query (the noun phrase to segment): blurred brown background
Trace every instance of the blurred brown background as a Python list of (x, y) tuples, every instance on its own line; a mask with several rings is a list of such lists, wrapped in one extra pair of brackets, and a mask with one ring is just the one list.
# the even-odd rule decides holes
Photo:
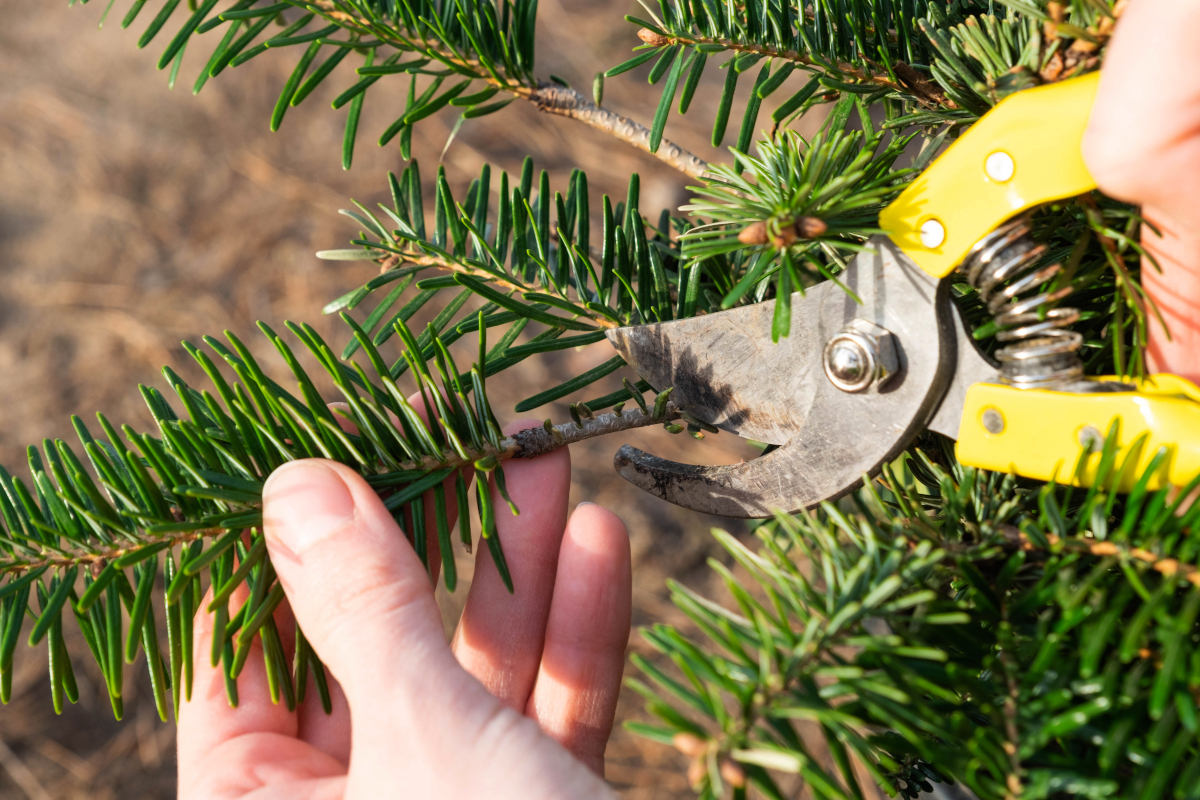
[[(380, 150), (373, 142), (401, 106), (406, 78), (382, 79), (367, 95), (353, 170), (340, 169), (340, 145), (346, 110), (331, 112), (328, 102), (351, 82), (353, 57), (302, 106), (289, 111), (279, 134), (267, 131), (270, 108), (300, 53), (267, 54), (210, 82), (196, 98), (189, 87), (220, 34), (212, 32), (193, 43), (173, 92), (153, 63), (184, 18), (181, 11), (145, 53), (135, 43), (159, 6), (152, 2), (129, 31), (118, 26), (130, 2), (116, 2), (102, 31), (96, 31), (104, 0), (85, 6), (0, 0), (0, 222), (0, 461), (15, 472), (25, 466), (24, 447), (45, 437), (69, 437), (72, 412), (89, 419), (96, 410), (145, 430), (152, 424), (135, 388), (139, 382), (165, 387), (158, 368), (170, 363), (190, 380), (200, 382), (179, 342), (230, 329), (249, 341), (282, 382), (289, 378), (252, 325), (262, 319), (278, 330), (285, 319), (309, 321), (336, 347), (347, 339), (338, 321), (320, 317), (320, 306), (370, 277), (371, 264), (318, 261), (315, 250), (344, 247), (356, 229), (336, 211), (354, 198), (370, 205), (386, 196), (385, 172), (404, 167), (395, 145)], [(126, 721), (115, 723), (90, 661), (76, 660), (83, 700), (55, 718), (46, 684), (43, 648), (21, 653), (12, 703), (0, 712), (0, 798), (171, 797), (174, 793), (174, 724), (158, 722), (140, 663), (127, 671)], [(576, 450), (572, 503), (588, 499), (616, 508), (631, 530), (635, 568), (634, 625), (629, 648), (647, 653), (635, 627), (661, 620), (680, 622), (663, 588), (666, 576), (720, 595), (703, 560), (718, 553), (705, 530), (716, 523), (741, 532), (740, 524), (700, 518), (637, 492), (613, 474), (610, 456), (624, 440), (680, 460), (732, 462), (748, 452), (727, 434), (701, 445), (655, 430), (589, 442)], [(547, 117), (520, 101), (499, 114), (465, 125), (444, 159), (448, 177), (459, 198), (484, 161), (513, 173), (528, 152), (561, 190), (572, 167), (586, 169), (594, 197), (603, 192), (622, 199), (630, 172), (642, 174), (642, 211), (648, 216), (686, 201), (686, 179), (646, 155), (568, 119)], [(586, 92), (595, 72), (624, 61), (637, 41), (634, 28), (620, 18), (637, 5), (580, 0), (543, 0), (538, 26), (539, 75), (558, 74)], [(608, 777), (628, 798), (688, 796), (681, 755), (617, 730), (609, 746)], [(606, 344), (533, 359), (491, 382), (491, 396), (502, 417), (520, 399), (610, 357)], [(666, 135), (705, 158), (721, 158), (708, 144), (715, 94), (702, 90), (687, 118), (672, 117)], [(657, 101), (657, 90), (646, 91), (644, 68), (608, 81), (605, 105), (649, 123)], [(455, 116), (449, 109), (419, 125), (413, 150), (430, 178)], [(627, 690), (618, 719), (641, 718), (641, 702)], [(450, 621), (467, 587), (443, 602)], [(732, 114), (729, 137), (735, 137), (745, 89)], [(567, 420), (564, 404), (537, 412)], [(710, 90), (723, 74), (710, 69), (704, 80)]]

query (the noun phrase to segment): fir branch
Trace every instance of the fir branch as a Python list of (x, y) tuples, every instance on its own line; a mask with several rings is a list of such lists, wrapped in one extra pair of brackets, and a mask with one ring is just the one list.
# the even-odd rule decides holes
[[(159, 557), (165, 558), (167, 582), (164, 595), (171, 641), (190, 641), (193, 616), (200, 603), (201, 579), (208, 575), (213, 595), (208, 607), (226, 642), (216, 641), (231, 703), (237, 704), (237, 681), (254, 636), (263, 637), (264, 652), (281, 654), (271, 613), (283, 596), (268, 557), (262, 531), (262, 489), (269, 475), (282, 464), (300, 458), (324, 457), (351, 466), (373, 487), (425, 562), (432, 533), (443, 543), (451, 540), (445, 513), (425, 519), (424, 495), (451, 479), (463, 497), (470, 472), (494, 473), (502, 490), (505, 460), (530, 457), (593, 437), (660, 423), (675, 433), (680, 411), (668, 401), (669, 391), (658, 394), (654, 406), (599, 415), (572, 407), (573, 422), (502, 437), (482, 378), (488, 370), (485, 313), (477, 313), (480, 361), (461, 375), (432, 322), (420, 338), (398, 319), (393, 328), (403, 347), (402, 359), (426, 413), (419, 413), (395, 379), (403, 371), (388, 367), (360, 327), (346, 319), (368, 363), (345, 367), (310, 326), (288, 325), (344, 399), (345, 406), (330, 408), (290, 347), (269, 326), (259, 326), (296, 379), (298, 396), (270, 379), (238, 338), (204, 340), (215, 357), (184, 343), (211, 382), (212, 393), (191, 388), (167, 367), (163, 371), (184, 409), (180, 415), (159, 391), (143, 387), (142, 393), (159, 428), (155, 434), (115, 428), (99, 414), (103, 437), (97, 439), (78, 418), (74, 421), (90, 470), (62, 440), (29, 450), (31, 484), (0, 470), (0, 608), (9, 644), (18, 641), (31, 595), (38, 595), (42, 612), (34, 617), (31, 645), (50, 634), (52, 652), (63, 652), (61, 615), (70, 607), (103, 672), (115, 715), (122, 716), (121, 665), (107, 654), (120, 645), (122, 604), (131, 616), (124, 657), (132, 662), (138, 647), (146, 648), (161, 717), (167, 718), (166, 679), (150, 612)], [(310, 653), (293, 666), (267, 661), (275, 702), (298, 703), (295, 686), (306, 670), (322, 671), (318, 654)], [(191, 652), (172, 647), (169, 662), (176, 704), (190, 692)], [(0, 653), (0, 700), (7, 701), (12, 675), (11, 649)], [(505, 583), (514, 588), (504, 564), (502, 542), (492, 533), (487, 542)], [(491, 493), (476, 492), (479, 518), (495, 520)], [(251, 590), (241, 608), (231, 615), (228, 599), (243, 584)], [(64, 672), (52, 670), (56, 707), (61, 708)], [(449, 558), (442, 560), (448, 588), (454, 590), (456, 575)], [(222, 361), (234, 373), (232, 380), (216, 365)], [(82, 593), (75, 592), (81, 566)]]
[[(204, 18), (213, 10), (214, 0), (194, 12), (160, 58), (159, 69), (181, 54), (192, 36), (226, 24), (231, 35), (244, 20), (254, 23), (243, 40), (221, 42), (195, 85), (195, 92), (229, 65), (237, 66), (269, 50), (301, 44), (310, 45), (277, 101), (270, 127), (277, 130), (288, 107), (301, 103), (337, 66), (350, 48), (368, 54), (367, 63), (358, 73), (369, 76), (334, 103), (335, 108), (357, 97), (348, 125), (342, 163), (350, 165), (363, 95), (371, 84), (387, 73), (434, 76), (434, 88), (448, 75), (466, 79), (457, 90), (411, 103), (380, 139), (381, 145), (402, 133), (401, 145), (407, 159), (412, 124), (438, 111), (457, 98), (479, 98), (465, 104), (460, 121), (481, 117), (502, 109), (504, 102), (486, 103), (498, 91), (532, 102), (539, 110), (579, 121), (629, 143), (693, 177), (701, 175), (707, 163), (672, 142), (660, 153), (648, 146), (645, 126), (586, 100), (581, 94), (534, 78), (533, 34), (537, 7), (535, 0), (518, 0), (497, 17), (498, 8), (489, 4), (483, 14), (468, 14), (451, 4), (451, 15), (439, 0), (420, 0), (402, 5), (378, 2), (346, 3), (335, 0), (283, 0), (286, 4), (309, 12), (284, 33), (247, 49), (247, 45), (282, 11), (245, 17), (255, 11), (255, 0), (238, 3), (208, 22)], [(168, 6), (138, 43), (143, 46), (153, 39), (176, 7)], [(322, 48), (338, 48), (304, 85), (300, 83)], [(379, 65), (371, 63), (378, 49), (391, 49), (394, 54)], [(314, 18), (331, 24), (328, 28), (305, 31)], [(417, 55), (418, 60), (397, 64), (401, 54)], [(352, 38), (338, 41), (332, 34), (341, 29)], [(139, 1), (124, 24), (128, 25), (142, 7)], [(486, 90), (465, 91), (472, 81)]]
[(690, 35), (661, 34), (648, 28), (641, 28), (637, 37), (647, 44), (659, 47), (678, 45), (704, 48), (704, 53), (722, 49), (736, 54), (745, 53), (795, 64), (815, 74), (828, 73), (842, 80), (911, 95), (922, 107), (952, 109), (958, 107), (947, 99), (943, 90), (922, 76), (920, 72), (902, 61), (890, 61), (891, 71), (865, 58), (860, 65), (847, 62), (834, 63), (802, 51), (728, 38), (718, 38)]
[[(534, 199), (533, 165), (527, 158), (518, 180), (501, 174), (498, 205), (491, 204), (492, 169), (486, 165), (468, 190), (465, 202), (459, 204), (440, 172), (436, 189), (437, 223), (431, 236), (425, 226), (419, 165), (414, 161), (399, 178), (389, 175), (393, 203), (380, 206), (389, 227), (365, 208), (342, 211), (365, 228), (364, 237), (352, 240), (356, 249), (323, 251), (317, 256), (335, 260), (373, 260), (382, 274), (325, 307), (327, 312), (354, 308), (373, 292), (402, 277), (431, 267), (456, 275), (453, 285), (476, 293), (497, 309), (551, 327), (592, 332), (645, 321), (670, 319), (709, 311), (709, 305), (696, 300), (704, 277), (680, 266), (679, 242), (671, 239), (671, 226), (691, 227), (663, 212), (657, 229), (649, 229), (638, 208), (640, 177), (631, 175), (628, 196), (614, 208), (609, 197), (602, 198), (603, 226), (598, 236), (592, 230), (586, 174), (575, 171), (565, 198), (552, 193), (544, 172)], [(367, 330), (384, 323), (385, 312), (401, 297), (402, 283), (368, 319)], [(416, 284), (428, 293), (450, 286), (429, 278)], [(442, 336), (452, 338), (461, 333), (461, 325)], [(390, 335), (385, 324), (374, 343)], [(551, 224), (550, 208), (554, 208), (558, 218)]]
[[(821, 280), (834, 277), (842, 266), (838, 255), (854, 255), (870, 235), (878, 231), (878, 211), (901, 190), (911, 171), (892, 167), (907, 145), (910, 137), (894, 137), (880, 150), (885, 133), (840, 131), (836, 117), (809, 142), (792, 131), (785, 131), (772, 142), (760, 142), (758, 159), (734, 150), (740, 164), (734, 168), (718, 166), (692, 203), (680, 209), (713, 220), (681, 235), (683, 257), (699, 261), (738, 252), (750, 257), (753, 265), (726, 291), (720, 306), (727, 308), (744, 301), (758, 285), (774, 282), (776, 298), (790, 297), (791, 293)], [(772, 336), (777, 340), (789, 333), (790, 315), (783, 303)]]
[(615, 113), (589, 100), (578, 91), (552, 83), (540, 83), (537, 88), (528, 93), (528, 97), (542, 111), (575, 119), (656, 156), (661, 161), (691, 177), (699, 178), (709, 170), (709, 164), (676, 144), (665, 139), (656, 149), (650, 147), (651, 131), (643, 125), (627, 117)]
[[(482, 461), (491, 466), (509, 459), (529, 459), (593, 438), (655, 425), (666, 425), (680, 418), (681, 412), (674, 403), (667, 403), (661, 414), (648, 413), (635, 409), (602, 414), (585, 420), (551, 425), (526, 429), (501, 440), (497, 445), (487, 444), (477, 449), (465, 448), (462, 455), (449, 450), (439, 457), (428, 455), (419, 460), (398, 462), (390, 472), (380, 475), (385, 479), (392, 473), (411, 473), (428, 474), (435, 471), (471, 469)], [(0, 576), (13, 575), (51, 568), (58, 569), (83, 565), (102, 569), (109, 563), (144, 554), (148, 548), (165, 549), (223, 535), (231, 531), (228, 527), (214, 526), (209, 528), (161, 533), (134, 534), (133, 538), (107, 546), (85, 547), (63, 547), (40, 541), (41, 551), (31, 548), (18, 557), (0, 559)], [(241, 506), (249, 512), (261, 507), (256, 502)], [(187, 523), (180, 511), (176, 509), (177, 523)]]
[[(423, 52), (455, 66), (471, 70), (488, 85), (531, 102), (541, 111), (577, 120), (655, 156), (668, 165), (692, 177), (700, 177), (708, 168), (708, 163), (673, 142), (665, 142), (661, 149), (650, 149), (649, 144), (649, 130), (639, 123), (592, 102), (576, 90), (548, 81), (518, 81), (498, 77), (486, 70), (477, 59), (464, 58), (438, 49), (434, 46), (428, 46)], [(333, 0), (318, 0), (304, 4), (321, 8), (325, 16), (332, 21), (356, 25), (359, 33), (379, 35), (379, 31), (371, 27), (369, 21), (334, 10)], [(402, 46), (411, 44), (407, 42), (393, 42)]]

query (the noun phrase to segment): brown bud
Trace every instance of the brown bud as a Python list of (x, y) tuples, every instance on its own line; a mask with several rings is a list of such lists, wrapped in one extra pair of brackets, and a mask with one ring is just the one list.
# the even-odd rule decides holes
[(703, 755), (707, 750), (707, 742), (703, 739), (691, 733), (682, 732), (674, 735), (672, 741), (673, 745), (682, 753), (687, 756), (695, 758)]
[(738, 238), (739, 242), (746, 245), (764, 245), (768, 243), (767, 226), (765, 221), (758, 221), (747, 226), (739, 233)]
[(380, 267), (380, 274), (383, 274), (391, 270), (399, 267), (401, 263), (401, 259), (396, 255), (390, 255), (379, 261)]
[(687, 778), (690, 785), (694, 788), (699, 788), (707, 775), (707, 769), (705, 759), (701, 757), (691, 761), (687, 771)]
[(797, 220), (794, 226), (797, 235), (801, 238), (809, 239), (816, 238), (826, 233), (828, 226), (824, 221), (818, 218), (809, 216), (805, 216)]
[(1057, 81), (1063, 72), (1064, 64), (1061, 54), (1057, 50), (1049, 60), (1044, 68), (1039, 72), (1039, 76), (1048, 83)]
[(671, 38), (647, 28), (643, 28), (638, 31), (638, 37), (645, 43), (654, 46), (663, 46), (671, 43)]
[(1111, 10), (1111, 13), (1114, 19), (1119, 19), (1127, 8), (1130, 0), (1118, 0)]
[(810, 239), (822, 236), (829, 228), (824, 221), (815, 217), (806, 216), (799, 218), (792, 223), (781, 225), (778, 234), (769, 237), (767, 221), (759, 221), (747, 226), (739, 233), (738, 240), (744, 245), (764, 245), (769, 243), (780, 249), (791, 245), (798, 239)]
[(1074, 53), (1085, 54), (1095, 52), (1099, 47), (1099, 43), (1088, 41), (1084, 39), (1076, 39), (1070, 46), (1069, 51)]
[(774, 236), (771, 241), (772, 245), (778, 249), (782, 249), (791, 245), (798, 238), (795, 226), (785, 226), (780, 228), (778, 235)]
[(1179, 569), (1179, 563), (1176, 559), (1168, 558), (1160, 561), (1154, 564), (1154, 569), (1165, 575), (1170, 576), (1175, 574)]
[(91, 574), (93, 578), (98, 578), (108, 564), (108, 560), (104, 558), (100, 558), (93, 562), (92, 562), (89, 568)]
[(1115, 27), (1116, 21), (1114, 17), (1102, 17), (1098, 23), (1095, 31), (1098, 36), (1102, 38), (1106, 38), (1110, 36)]
[(1047, 6), (1046, 11), (1050, 18), (1043, 24), (1043, 33), (1045, 38), (1049, 40), (1057, 37), (1058, 33), (1058, 24), (1065, 20), (1066, 10), (1066, 6), (1059, 2), (1052, 0)]
[(745, 786), (746, 778), (743, 768), (736, 762), (730, 759), (726, 758), (721, 760), (719, 767), (719, 771), (723, 780), (735, 788), (742, 788)]

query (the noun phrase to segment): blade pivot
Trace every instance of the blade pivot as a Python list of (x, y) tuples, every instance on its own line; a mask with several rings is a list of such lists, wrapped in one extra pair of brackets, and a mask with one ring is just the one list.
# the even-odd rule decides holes
[[(792, 298), (792, 335), (775, 345), (770, 338), (774, 301), (686, 320), (608, 331), (609, 338), (642, 378), (658, 389), (673, 385), (672, 401), (698, 418), (739, 435), (781, 446), (759, 458), (736, 465), (698, 466), (673, 463), (628, 446), (619, 450), (614, 465), (624, 478), (657, 497), (698, 511), (731, 517), (763, 517), (775, 510), (796, 511), (845, 494), (903, 450), (932, 417), (953, 377), (956, 359), (955, 327), (946, 286), (919, 268), (885, 236), (876, 236), (838, 278), (845, 289), (829, 281)], [(826, 376), (822, 363), (826, 345), (856, 319), (889, 333), (894, 347), (895, 373), (854, 393), (838, 389)]]

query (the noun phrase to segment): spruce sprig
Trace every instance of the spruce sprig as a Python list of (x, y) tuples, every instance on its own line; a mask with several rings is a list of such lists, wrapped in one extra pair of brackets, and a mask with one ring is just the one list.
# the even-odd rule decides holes
[[(845, 264), (844, 258), (863, 250), (866, 237), (878, 232), (878, 213), (900, 190), (913, 170), (892, 168), (912, 137), (889, 136), (874, 130), (866, 109), (860, 106), (863, 131), (842, 131), (837, 115), (809, 142), (793, 131), (785, 131), (772, 142), (760, 142), (758, 159), (734, 150), (738, 165), (716, 167), (706, 186), (695, 189), (700, 196), (682, 210), (714, 220), (689, 230), (681, 237), (683, 256), (695, 263), (737, 252), (747, 257), (748, 267), (721, 299), (720, 308), (729, 308), (744, 301), (754, 288), (773, 283), (777, 311), (772, 339), (787, 337), (791, 326), (790, 296), (821, 280), (833, 279)], [(847, 110), (855, 104), (854, 97), (842, 102)]]
[[(355, 81), (332, 101), (334, 110), (349, 105), (342, 149), (343, 168), (351, 168), (365, 94), (377, 81), (396, 75), (409, 75), (408, 99), (403, 110), (377, 139), (380, 147), (397, 139), (403, 158), (410, 159), (413, 126), (448, 106), (463, 109), (446, 146), (465, 122), (498, 112), (517, 98), (528, 101), (544, 112), (579, 120), (650, 152), (675, 167), (698, 177), (708, 164), (677, 145), (649, 148), (649, 129), (596, 104), (557, 79), (543, 80), (535, 76), (535, 36), (538, 0), (512, 0), (464, 4), (451, 0), (238, 0), (221, 12), (215, 0), (187, 5), (187, 13), (176, 15), (181, 5), (173, 0), (162, 5), (137, 42), (141, 49), (156, 39), (173, 17), (184, 20), (157, 60), (159, 70), (169, 68), (169, 85), (173, 88), (189, 44), (202, 35), (219, 30), (224, 31), (193, 84), (193, 93), (199, 93), (209, 80), (269, 52), (298, 47), (303, 51), (277, 98), (270, 120), (271, 131), (279, 129), (289, 108), (299, 105), (352, 54), (356, 55)], [(147, 3), (135, 0), (120, 24), (125, 29), (136, 21)], [(285, 29), (272, 35), (266, 31), (276, 21)]]
[[(225, 342), (206, 336), (207, 351), (185, 343), (185, 348), (211, 381), (210, 389), (191, 388), (170, 367), (163, 369), (177, 404), (153, 387), (139, 387), (158, 427), (154, 433), (116, 427), (101, 413), (98, 436), (78, 417), (73, 418), (80, 449), (58, 439), (29, 450), (29, 481), (0, 470), (0, 701), (11, 696), (13, 654), (26, 628), (30, 647), (47, 639), (55, 712), (79, 696), (64, 636), (64, 614), (69, 608), (104, 676), (115, 715), (122, 716), (122, 673), (144, 648), (160, 717), (192, 692), (192, 623), (198, 609), (215, 615), (212, 662), (223, 666), (230, 703), (237, 703), (237, 682), (255, 637), (261, 639), (272, 698), (292, 708), (303, 699), (307, 673), (312, 672), (327, 712), (330, 705), (322, 663), (297, 629), (295, 662), (286, 664), (273, 612), (284, 597), (268, 558), (262, 531), (262, 488), (270, 473), (286, 462), (304, 458), (328, 458), (355, 468), (377, 492), (428, 568), (436, 545), (448, 590), (457, 583), (449, 519), (426, 500), (444, 504), (450, 491), (466, 509), (472, 472), (488, 474), (514, 514), (519, 512), (505, 493), (503, 459), (530, 457), (590, 436), (652, 424), (670, 424), (679, 412), (662, 397), (653, 412), (619, 411), (579, 422), (503, 437), (485, 391), (487, 325), (478, 325), (480, 361), (461, 374), (450, 351), (437, 339), (431, 356), (402, 320), (394, 324), (414, 392), (404, 391), (363, 329), (344, 316), (367, 361), (343, 364), (311, 326), (287, 323), (288, 330), (319, 365), (343, 402), (332, 408), (285, 339), (263, 323), (259, 327), (295, 377), (298, 395), (269, 378), (246, 346), (230, 332)], [(487, 480), (480, 480), (474, 493), (484, 541), (505, 585), (513, 586), (495, 524), (497, 510)], [(154, 608), (159, 601), (166, 605), (168, 654), (159, 649)], [(458, 517), (462, 543), (471, 549), (470, 518)], [(165, 593), (154, 590), (160, 557), (164, 559)], [(249, 596), (235, 609), (230, 603), (235, 591), (244, 586)], [(211, 585), (212, 599), (202, 603), (204, 583)]]
[[(1192, 635), (1200, 600), (1200, 546), (1190, 533), (1200, 518), (1200, 505), (1191, 501), (1200, 479), (1185, 487), (1148, 492), (1146, 486), (1164, 453), (1140, 475), (1130, 473), (1141, 454), (1115, 459), (1120, 429), (1114, 425), (1103, 444), (1081, 453), (1080, 462), (1099, 466), (1096, 487), (1085, 491), (961, 467), (934, 439), (905, 455), (850, 500), (812, 514), (782, 515), (760, 528), (757, 553), (722, 531), (713, 532), (741, 571), (711, 561), (738, 606), (735, 612), (674, 584), (671, 597), (706, 639), (697, 643), (669, 626), (657, 625), (642, 634), (675, 664), (675, 675), (634, 657), (654, 688), (632, 680), (657, 724), (632, 723), (629, 728), (681, 750), (693, 759), (692, 783), (702, 795), (721, 796), (723, 785), (753, 784), (768, 797), (784, 797), (775, 775), (795, 773), (824, 797), (858, 796), (857, 761), (886, 792), (914, 799), (937, 782), (960, 782), (982, 800), (1019, 797), (1187, 797), (1200, 773), (1194, 693), (1200, 684), (1200, 653)], [(833, 769), (824, 768), (794, 727), (805, 722), (819, 726), (833, 756)]]
[(660, 136), (679, 92), (678, 114), (686, 114), (709, 59), (725, 51), (733, 55), (718, 67), (726, 71), (714, 121), (712, 143), (715, 148), (725, 141), (740, 75), (761, 64), (751, 86), (734, 150), (746, 153), (756, 131), (762, 101), (788, 85), (791, 94), (772, 114), (773, 130), (790, 123), (816, 105), (853, 97), (887, 106), (888, 127), (952, 125), (955, 129), (971, 122), (1002, 98), (1023, 88), (1073, 77), (1096, 69), (1124, 4), (1119, 0), (1003, 0), (1006, 14), (996, 17), (992, 4), (976, 0), (954, 0), (948, 3), (902, 0), (740, 4), (660, 0), (658, 13), (644, 3), (651, 20), (627, 15), (626, 20), (640, 27), (637, 55), (602, 74), (611, 78), (654, 60), (648, 82), (663, 85), (651, 141)]

